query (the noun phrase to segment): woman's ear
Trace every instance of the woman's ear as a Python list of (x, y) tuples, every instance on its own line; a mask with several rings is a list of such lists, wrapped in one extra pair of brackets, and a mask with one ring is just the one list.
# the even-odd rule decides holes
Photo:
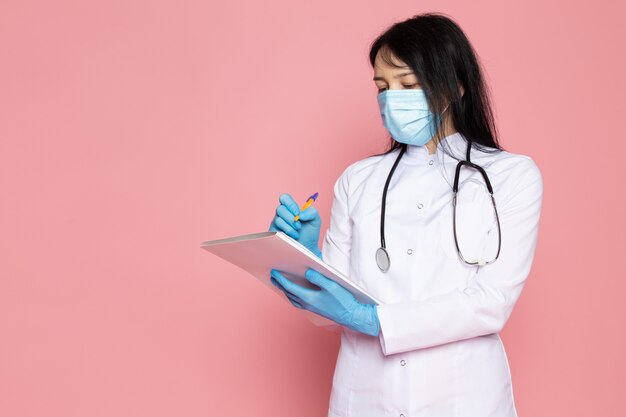
[(461, 90), (460, 96), (463, 97), (465, 91), (463, 86), (461, 85), (459, 85), (460, 92)]

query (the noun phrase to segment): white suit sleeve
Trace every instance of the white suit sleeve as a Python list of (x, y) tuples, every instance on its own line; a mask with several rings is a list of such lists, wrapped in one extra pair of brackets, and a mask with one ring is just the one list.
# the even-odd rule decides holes
[(379, 338), (385, 355), (429, 347), (455, 341), (499, 332), (506, 323), (519, 296), (530, 271), (536, 247), (543, 194), (543, 182), (541, 173), (533, 161), (502, 208), (498, 207), (498, 211), (502, 234), (502, 243), (500, 256), (494, 263), (480, 267), (474, 279), (470, 281), (467, 287), (418, 301), (379, 305), (377, 309), (381, 327)]

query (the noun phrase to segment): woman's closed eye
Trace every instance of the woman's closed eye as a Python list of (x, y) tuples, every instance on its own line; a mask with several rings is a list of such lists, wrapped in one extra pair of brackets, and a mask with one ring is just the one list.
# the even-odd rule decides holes
[[(412, 84), (402, 84), (402, 87), (405, 89), (412, 89), (419, 88), (419, 83), (414, 83)], [(387, 89), (387, 87), (378, 87), (377, 89), (378, 93), (379, 93)]]

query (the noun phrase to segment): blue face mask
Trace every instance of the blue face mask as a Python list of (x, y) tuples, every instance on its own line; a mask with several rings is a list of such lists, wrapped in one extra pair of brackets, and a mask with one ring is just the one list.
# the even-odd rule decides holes
[(413, 89), (409, 90), (386, 90), (378, 94), (377, 98), (382, 119), (385, 127), (396, 141), (407, 144), (421, 146), (426, 144), (432, 138), (441, 122), (441, 117), (430, 112), (424, 91), (421, 89)]

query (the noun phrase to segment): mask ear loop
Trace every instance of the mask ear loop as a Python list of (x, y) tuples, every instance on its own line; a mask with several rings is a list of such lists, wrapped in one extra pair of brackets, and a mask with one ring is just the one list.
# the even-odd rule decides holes
[[(448, 173), (447, 173), (445, 165), (445, 156), (443, 151), (440, 158), (438, 153), (434, 156), (438, 159), (438, 169), (440, 173), (445, 180), (448, 184), (451, 190), (452, 188), (453, 190), (453, 185), (449, 179)], [(446, 110), (447, 111), (449, 107), (452, 102), (448, 102), (448, 103), (445, 107), (441, 113), (439, 117), (443, 118), (442, 117)], [(443, 166), (443, 171), (441, 167), (441, 166)]]

